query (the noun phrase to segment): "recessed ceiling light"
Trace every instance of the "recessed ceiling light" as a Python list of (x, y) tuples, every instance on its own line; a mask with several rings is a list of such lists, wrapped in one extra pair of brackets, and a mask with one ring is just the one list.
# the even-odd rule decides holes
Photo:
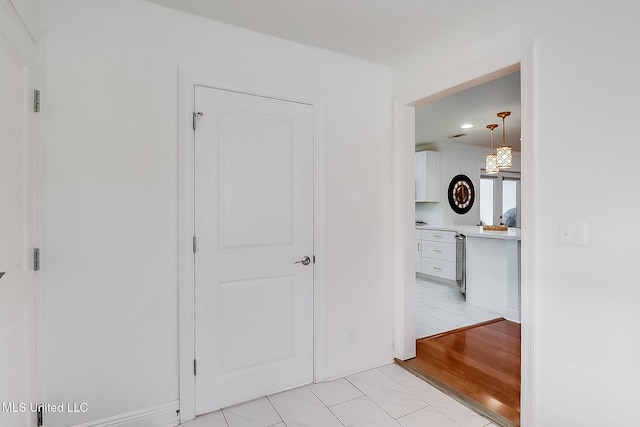
[(473, 127), (473, 124), (467, 123), (464, 124), (460, 126), (462, 127), (460, 128), (464, 129), (468, 129)]

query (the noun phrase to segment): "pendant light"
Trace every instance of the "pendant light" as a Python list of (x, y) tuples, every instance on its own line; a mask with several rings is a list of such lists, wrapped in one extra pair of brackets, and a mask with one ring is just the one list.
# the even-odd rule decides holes
[(490, 124), (486, 126), (491, 132), (491, 149), (490, 154), (486, 156), (486, 165), (485, 169), (487, 174), (495, 174), (499, 172), (496, 154), (493, 154), (493, 132), (496, 127), (498, 127), (498, 124)]
[(502, 133), (503, 131), (503, 139), (502, 146), (497, 147), (496, 153), (497, 159), (497, 164), (498, 168), (503, 169), (512, 167), (512, 147), (506, 145), (505, 141), (506, 137), (505, 118), (509, 116), (511, 112), (501, 112), (496, 115), (502, 119), (503, 123)]

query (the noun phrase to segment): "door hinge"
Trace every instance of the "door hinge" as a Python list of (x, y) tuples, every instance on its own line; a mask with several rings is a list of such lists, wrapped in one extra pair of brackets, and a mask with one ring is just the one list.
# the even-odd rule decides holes
[(194, 359), (193, 364), (194, 376), (198, 375), (197, 374), (197, 366), (196, 359)]
[(39, 427), (43, 426), (43, 406), (42, 404), (38, 404), (37, 407), (37, 417), (36, 415), (37, 421), (37, 426)]
[(33, 267), (34, 271), (39, 271), (40, 269), (40, 249), (38, 248), (34, 248), (33, 251)]
[(193, 236), (192, 246), (193, 250), (193, 253), (196, 253), (197, 247), (197, 240), (196, 236)]
[(193, 121), (192, 122), (194, 132), (196, 129), (196, 121), (198, 116), (202, 117), (203, 115), (203, 113), (201, 112), (194, 112), (192, 118)]
[(36, 89), (35, 91), (34, 89), (34, 112), (40, 112), (40, 100), (41, 96), (40, 94), (40, 90)]

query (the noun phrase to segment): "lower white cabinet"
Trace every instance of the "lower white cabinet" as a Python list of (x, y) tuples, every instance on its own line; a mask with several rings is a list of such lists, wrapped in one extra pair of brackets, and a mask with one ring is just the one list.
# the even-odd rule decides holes
[(446, 261), (456, 261), (456, 247), (455, 243), (447, 243), (428, 241), (423, 241), (422, 250), (422, 256), (429, 258)]
[(422, 269), (421, 273), (424, 274), (450, 280), (455, 280), (456, 276), (455, 261), (448, 261), (436, 260), (429, 258), (423, 257), (422, 262)]
[(416, 272), (421, 273), (422, 271), (422, 239), (421, 241), (422, 231), (420, 230), (415, 230), (415, 260)]
[[(416, 246), (418, 250), (416, 253), (416, 272), (442, 279), (451, 280), (456, 280), (456, 232), (452, 231), (428, 230), (416, 230)], [(418, 239), (418, 231), (420, 231), (420, 239)]]

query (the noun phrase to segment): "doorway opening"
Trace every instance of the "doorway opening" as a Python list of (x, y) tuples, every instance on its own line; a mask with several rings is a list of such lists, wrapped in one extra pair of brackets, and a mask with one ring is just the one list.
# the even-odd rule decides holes
[[(520, 121), (521, 114), (520, 71), (510, 73), (415, 107), (416, 185), (415, 219), (416, 229), (416, 339), (502, 317), (519, 322), (519, 303), (509, 304), (509, 286), (514, 287), (513, 293), (518, 294), (520, 261), (517, 246), (496, 247), (491, 256), (505, 260), (486, 259), (481, 261), (472, 249), (478, 246), (476, 238), (519, 239), (519, 226), (521, 151)], [(487, 155), (495, 154), (496, 146), (504, 144), (511, 148), (510, 167), (500, 169), (499, 173), (487, 173), (485, 166)], [(471, 195), (463, 208), (452, 202), (451, 185), (458, 185), (459, 176), (464, 176)], [(492, 232), (486, 236), (480, 225), (507, 225), (510, 229), (509, 233)], [(499, 124), (498, 112), (509, 111), (508, 128)], [(498, 134), (503, 134), (504, 141), (493, 143), (493, 129), (496, 125)], [(481, 264), (495, 264), (495, 269), (484, 268)], [(509, 277), (501, 278), (510, 269), (515, 272)], [(425, 191), (432, 194), (430, 198), (420, 197)], [(506, 254), (513, 247), (516, 254)], [(466, 290), (467, 283), (471, 283), (470, 290)], [(425, 153), (430, 161), (424, 162)], [(499, 282), (495, 284), (483, 283), (490, 281)], [(507, 262), (515, 265), (498, 265)], [(484, 244), (483, 249), (492, 250)]]
[[(522, 261), (516, 274), (519, 284), (517, 303), (523, 328), (519, 344), (521, 349), (520, 384), (522, 408), (520, 418), (524, 420), (528, 419), (530, 398), (529, 385), (529, 354), (530, 348), (528, 332), (529, 310), (529, 278), (530, 252), (528, 238), (530, 219), (531, 215), (529, 182), (530, 178), (530, 154), (529, 137), (531, 126), (531, 52), (526, 52), (518, 63), (506, 66), (498, 71), (486, 70), (483, 76), (451, 88), (424, 94), (417, 94), (396, 100), (396, 108), (399, 118), (397, 122), (399, 143), (397, 154), (400, 158), (399, 166), (413, 169), (416, 137), (415, 111), (422, 105), (519, 71), (521, 75), (522, 132), (521, 169), (521, 182), (522, 202), (518, 213), (522, 227), (522, 240), (521, 247)], [(415, 304), (416, 287), (415, 270), (399, 267), (402, 288), (399, 292), (400, 311), (396, 333), (398, 345), (396, 355), (399, 360), (408, 360), (416, 357), (416, 324), (417, 316)], [(404, 255), (405, 266), (414, 264), (405, 262), (412, 255), (408, 248), (416, 248), (414, 237), (415, 231), (414, 220), (438, 221), (442, 225), (452, 225), (451, 216), (444, 208), (430, 208), (424, 209), (432, 217), (420, 218), (414, 205), (415, 200), (413, 192), (401, 188), (402, 208), (398, 210), (402, 223), (403, 242), (401, 251)], [(472, 179), (479, 188), (484, 160), (483, 159), (474, 163), (475, 171)], [(408, 180), (414, 178), (406, 170), (398, 175), (399, 185), (409, 186)], [(446, 182), (440, 182), (440, 205), (446, 206)], [(479, 203), (477, 218), (462, 225), (469, 227), (479, 225)], [(489, 141), (489, 132), (487, 131), (485, 140)], [(448, 168), (453, 166), (446, 159)], [(491, 122), (479, 124), (483, 127)]]

